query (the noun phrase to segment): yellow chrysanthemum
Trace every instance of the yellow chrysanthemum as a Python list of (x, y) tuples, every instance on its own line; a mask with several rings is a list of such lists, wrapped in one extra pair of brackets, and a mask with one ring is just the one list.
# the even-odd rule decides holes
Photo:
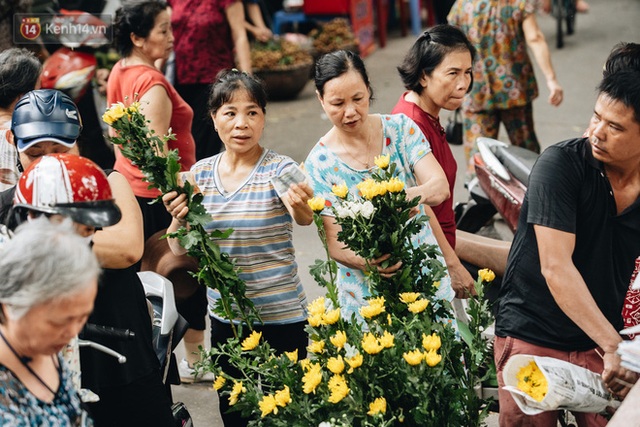
[(392, 318), (390, 314), (387, 315), (387, 320), (388, 326), (392, 326)]
[(343, 331), (337, 331), (334, 335), (330, 337), (330, 341), (336, 348), (341, 349), (343, 348), (347, 341), (347, 337), (345, 332)]
[(332, 186), (332, 190), (333, 194), (342, 199), (343, 199), (347, 196), (348, 192), (348, 188), (345, 183), (343, 183), (339, 185), (335, 184)]
[(316, 314), (314, 315), (310, 315), (307, 320), (308, 320), (309, 325), (313, 327), (323, 326), (324, 324), (324, 314)]
[(332, 357), (328, 359), (327, 363), (327, 367), (332, 373), (336, 374), (340, 374), (344, 371), (345, 365), (344, 361), (342, 357), (343, 356), (338, 355), (337, 357)]
[(350, 358), (345, 359), (350, 368), (347, 373), (349, 374), (353, 373), (354, 369), (355, 369), (359, 367), (363, 364), (363, 355), (359, 353), (358, 354)]
[(343, 376), (339, 375), (334, 375), (329, 381), (328, 386), (331, 393), (328, 399), (329, 403), (338, 403), (348, 395), (350, 391), (346, 382)]
[(246, 388), (244, 387), (242, 382), (234, 381), (233, 389), (232, 390), (229, 397), (229, 405), (232, 406), (236, 404), (241, 393), (246, 392)]
[(336, 323), (340, 318), (340, 308), (336, 308), (336, 309), (326, 312), (322, 317), (323, 322), (327, 325), (331, 325)]
[(243, 351), (249, 351), (255, 349), (258, 345), (261, 338), (262, 334), (261, 332), (254, 331), (242, 342), (241, 346)]
[(374, 158), (374, 161), (377, 166), (385, 171), (388, 167), (390, 162), (390, 155), (379, 155)]
[(387, 191), (391, 192), (392, 193), (398, 193), (404, 189), (404, 182), (399, 179), (395, 177), (394, 177), (392, 178), (391, 178), (385, 183)]
[(297, 363), (298, 359), (298, 349), (294, 349), (296, 350), (289, 352), (285, 351), (284, 353), (289, 360), (293, 363)]
[(299, 363), (304, 372), (308, 371), (311, 366), (311, 362), (310, 359), (305, 358), (305, 359), (300, 360)]
[(323, 352), (324, 350), (325, 342), (321, 340), (319, 341), (312, 341), (310, 345), (307, 347), (308, 351), (312, 353), (319, 354)]
[(290, 390), (288, 386), (285, 385), (283, 389), (275, 392), (275, 401), (278, 406), (284, 407), (292, 401), (290, 394)]
[(440, 363), (442, 356), (439, 354), (434, 350), (431, 350), (426, 352), (425, 356), (425, 360), (428, 366), (433, 367)]
[(393, 347), (394, 343), (394, 335), (387, 331), (385, 331), (379, 340), (380, 344), (385, 348), (389, 348)]
[(385, 183), (378, 182), (372, 179), (368, 179), (357, 184), (357, 188), (365, 199), (370, 200), (377, 196), (386, 194), (387, 188)]
[(122, 117), (127, 114), (127, 110), (123, 103), (120, 102), (112, 104), (110, 108), (106, 110), (102, 117), (103, 121), (109, 125), (111, 125)]
[(259, 403), (259, 407), (262, 412), (260, 417), (264, 417), (271, 413), (277, 414), (277, 410), (276, 400), (273, 395), (266, 395), (261, 399)]
[(323, 297), (319, 297), (314, 300), (314, 301), (309, 304), (308, 303), (307, 309), (309, 313), (311, 316), (320, 315), (324, 314), (326, 309), (325, 306), (325, 298)]
[(384, 347), (381, 345), (379, 340), (371, 333), (365, 333), (362, 339), (362, 346), (363, 350), (369, 354), (378, 354)]
[(422, 337), (422, 345), (425, 350), (429, 351), (434, 350), (432, 351), (437, 351), (441, 346), (441, 339), (437, 334), (433, 333), (430, 335), (423, 334)]
[(399, 294), (400, 300), (406, 304), (408, 304), (414, 302), (420, 297), (420, 293), (414, 292), (407, 292)]
[(437, 289), (439, 289), (439, 288), (441, 284), (441, 282), (440, 281), (436, 281), (433, 283), (433, 287)]
[(425, 310), (429, 303), (429, 301), (425, 299), (420, 299), (412, 303), (408, 304), (408, 307), (409, 311), (415, 314), (420, 313)]
[(368, 305), (359, 308), (359, 312), (362, 317), (367, 319), (372, 318), (380, 314), (386, 310), (384, 305), (385, 301), (384, 297), (378, 297), (376, 298), (372, 298), (367, 301)]
[(526, 393), (537, 401), (542, 401), (546, 395), (548, 390), (548, 383), (546, 378), (533, 359), (529, 364), (522, 367), (516, 376), (518, 380), (517, 388)]
[(369, 410), (367, 414), (372, 416), (382, 412), (382, 414), (386, 413), (386, 409), (387, 405), (386, 400), (384, 397), (379, 397), (369, 404)]
[(420, 350), (416, 349), (408, 352), (403, 353), (403, 357), (404, 359), (409, 365), (414, 366), (419, 365), (424, 357), (424, 355)]
[(303, 376), (302, 380), (303, 384), (303, 393), (308, 394), (314, 392), (322, 380), (322, 374), (320, 365), (316, 363), (310, 363), (307, 372)]
[(324, 209), (325, 205), (325, 199), (321, 197), (313, 197), (307, 201), (308, 204), (314, 212), (318, 213), (322, 211)]
[(220, 375), (218, 375), (215, 380), (213, 384), (213, 388), (216, 390), (220, 390), (224, 385), (226, 383), (226, 379), (224, 376)]
[(137, 102), (134, 102), (128, 107), (127, 112), (129, 115), (129, 116), (134, 113), (138, 112), (140, 108), (140, 103), (136, 101)]
[(492, 270), (488, 269), (482, 269), (478, 271), (478, 275), (484, 283), (485, 282), (492, 282), (495, 278), (495, 274)]

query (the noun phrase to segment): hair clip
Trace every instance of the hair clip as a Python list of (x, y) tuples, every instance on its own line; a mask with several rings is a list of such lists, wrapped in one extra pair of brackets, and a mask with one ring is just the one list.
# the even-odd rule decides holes
[(428, 30), (424, 31), (420, 37), (420, 38), (424, 38), (427, 42), (428, 43), (432, 41), (431, 36)]

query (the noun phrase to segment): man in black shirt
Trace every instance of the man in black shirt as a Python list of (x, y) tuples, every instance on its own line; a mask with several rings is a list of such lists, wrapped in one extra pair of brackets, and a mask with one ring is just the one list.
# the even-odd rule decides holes
[[(636, 375), (620, 366), (620, 358), (615, 352), (622, 339), (618, 332), (623, 327), (622, 308), (635, 260), (640, 254), (640, 73), (636, 71), (620, 71), (604, 78), (598, 89), (599, 93), (586, 138), (573, 139), (549, 147), (541, 155), (532, 171), (517, 230), (510, 252), (497, 309), (496, 324), (495, 359), (500, 386), (504, 385), (502, 370), (511, 354), (528, 354), (553, 357), (574, 363), (603, 375), (606, 386), (618, 397), (623, 398), (630, 389), (625, 385), (636, 382)], [(500, 425), (556, 426), (557, 413), (549, 412), (527, 417), (518, 408), (508, 392), (500, 389)], [(606, 418), (596, 414), (576, 414), (580, 426), (606, 426)]]

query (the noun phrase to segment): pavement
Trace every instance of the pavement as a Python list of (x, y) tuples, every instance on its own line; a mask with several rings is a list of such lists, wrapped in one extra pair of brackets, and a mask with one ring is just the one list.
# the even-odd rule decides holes
[[(547, 15), (539, 16), (538, 21), (550, 47), (554, 67), (564, 91), (564, 101), (560, 107), (552, 107), (547, 102), (548, 94), (541, 71), (535, 68), (541, 95), (534, 103), (534, 117), (537, 135), (543, 148), (565, 139), (582, 135), (592, 115), (596, 97), (595, 88), (601, 77), (602, 67), (613, 45), (621, 41), (640, 42), (640, 0), (590, 0), (590, 13), (578, 15), (576, 22), (576, 34), (566, 38), (564, 49), (555, 49), (555, 20)], [(267, 107), (267, 122), (263, 138), (263, 145), (302, 163), (311, 148), (331, 127), (316, 97), (313, 82), (309, 82), (299, 96), (291, 101), (272, 102)], [(364, 60), (374, 89), (374, 99), (370, 112), (389, 113), (404, 90), (395, 68), (416, 38), (410, 35), (402, 39), (396, 31), (391, 31), (385, 48), (378, 48)], [(174, 400), (185, 402), (193, 418), (195, 427), (223, 427), (217, 405), (217, 396), (209, 383), (173, 386)], [(323, 289), (316, 285), (308, 273), (308, 267), (318, 258), (323, 258), (323, 252), (314, 226), (294, 228), (294, 243), (301, 276), (309, 300), (324, 294)], [(455, 201), (465, 201), (466, 193), (463, 184), (463, 174), (459, 172), (454, 195)], [(464, 169), (464, 158), (461, 147), (452, 146), (460, 171)], [(487, 421), (489, 427), (497, 426), (497, 414), (492, 414)], [(441, 114), (442, 124), (446, 123), (448, 111)], [(176, 350), (179, 358), (184, 354), (181, 346)], [(504, 128), (499, 138), (506, 139)]]

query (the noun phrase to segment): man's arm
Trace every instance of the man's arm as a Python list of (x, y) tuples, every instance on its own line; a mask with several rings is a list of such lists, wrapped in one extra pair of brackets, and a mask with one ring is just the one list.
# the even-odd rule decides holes
[(617, 381), (618, 379), (628, 383), (635, 383), (635, 375), (620, 366), (621, 359), (616, 353), (617, 347), (622, 338), (600, 310), (592, 296), (583, 278), (572, 261), (572, 255), (575, 245), (575, 235), (570, 233), (538, 225), (533, 225), (537, 239), (542, 273), (554, 299), (563, 312), (595, 342), (604, 352), (604, 364), (603, 379), (608, 388), (623, 398), (629, 389)]

